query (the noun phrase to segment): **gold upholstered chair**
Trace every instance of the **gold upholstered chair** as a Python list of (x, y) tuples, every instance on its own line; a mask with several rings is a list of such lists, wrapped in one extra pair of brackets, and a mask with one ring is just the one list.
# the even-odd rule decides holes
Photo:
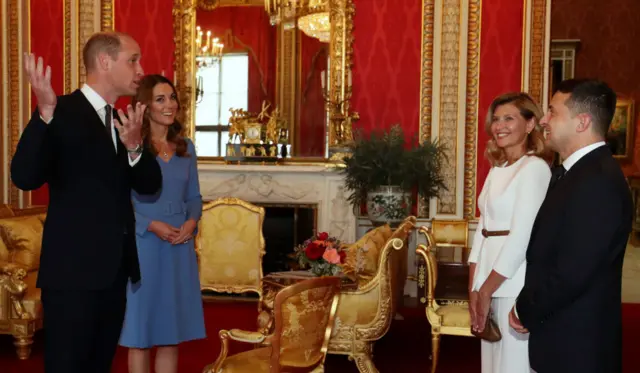
[[(432, 367), (431, 372), (435, 373), (438, 362), (440, 335), (448, 335), (474, 337), (471, 333), (471, 324), (468, 305), (468, 266), (439, 266), (434, 252), (436, 245), (435, 238), (428, 228), (423, 226), (419, 230), (425, 237), (427, 243), (418, 245), (416, 252), (424, 261), (418, 268), (418, 279), (419, 287), (424, 287), (424, 294), (420, 296), (420, 301), (425, 304), (427, 319), (431, 326), (432, 342)], [(466, 270), (467, 277), (463, 276)], [(455, 271), (463, 272), (461, 274)]]
[(346, 246), (347, 256), (343, 271), (357, 281), (358, 285), (357, 289), (341, 290), (335, 325), (329, 344), (328, 353), (345, 355), (354, 360), (360, 372), (378, 372), (372, 360), (373, 344), (386, 334), (395, 315), (396, 309), (403, 295), (398, 283), (404, 280), (402, 261), (407, 261), (407, 240), (416, 223), (416, 218), (410, 215), (393, 231), (387, 224), (376, 228), (367, 233), (355, 243)]
[(199, 266), (201, 289), (214, 291), (222, 293), (238, 293), (253, 292), (262, 297), (262, 280), (263, 276), (262, 259), (265, 253), (265, 242), (262, 231), (265, 214), (264, 208), (260, 207), (239, 199), (227, 197), (205, 203), (199, 224), (196, 240), (196, 249)]
[[(275, 297), (274, 308), (275, 329), (271, 335), (235, 329), (220, 331), (221, 351), (216, 361), (204, 368), (203, 373), (246, 373), (323, 372), (328, 342), (337, 308), (340, 279), (336, 277), (318, 277), (296, 283), (279, 291)], [(229, 340), (254, 344), (254, 349), (227, 357)]]
[(468, 233), (469, 225), (467, 220), (445, 220), (433, 219), (431, 223), (431, 231), (436, 247), (435, 249), (438, 261), (451, 263), (455, 262), (459, 262), (463, 263), (467, 261), (470, 250), (468, 243)]
[(15, 210), (3, 204), (0, 208), (0, 334), (9, 334), (13, 336), (19, 359), (26, 359), (30, 356), (34, 333), (42, 328), (43, 315), (41, 302), (40, 289), (36, 288), (36, 284), (39, 266), (43, 226), (46, 214), (46, 207), (35, 207), (24, 209)]

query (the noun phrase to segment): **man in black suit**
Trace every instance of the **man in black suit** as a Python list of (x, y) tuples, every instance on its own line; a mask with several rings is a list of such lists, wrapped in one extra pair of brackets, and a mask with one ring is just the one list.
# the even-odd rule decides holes
[(15, 185), (22, 190), (33, 190), (48, 183), (50, 200), (44, 229), (37, 285), (42, 291), (45, 344), (45, 373), (101, 372), (108, 373), (116, 350), (125, 313), (127, 280), (140, 281), (140, 273), (135, 239), (134, 216), (130, 196), (132, 188), (142, 194), (157, 194), (161, 187), (162, 179), (160, 168), (154, 156), (141, 147), (141, 124), (145, 106), (128, 107), (128, 116), (121, 109), (116, 115), (112, 107), (120, 96), (134, 94), (142, 75), (139, 46), (131, 37), (120, 33), (97, 33), (89, 39), (83, 50), (87, 84), (68, 95), (57, 97), (50, 84), (51, 71), (49, 66), (43, 73), (42, 57), (36, 63), (34, 55), (25, 55), (25, 69), (37, 100), (38, 106), (21, 137), (11, 164), (11, 176)]
[(615, 110), (616, 95), (605, 83), (594, 80), (569, 80), (560, 84), (550, 103), (549, 110), (541, 122), (546, 131), (548, 144), (564, 161), (554, 172), (549, 190), (534, 223), (527, 253), (527, 266), (525, 284), (510, 315), (510, 324), (517, 332), (530, 332), (529, 353), (531, 368), (538, 373), (616, 373), (622, 371), (621, 320), (621, 281), (623, 260), (632, 222), (632, 201), (629, 189), (621, 169), (604, 141)]

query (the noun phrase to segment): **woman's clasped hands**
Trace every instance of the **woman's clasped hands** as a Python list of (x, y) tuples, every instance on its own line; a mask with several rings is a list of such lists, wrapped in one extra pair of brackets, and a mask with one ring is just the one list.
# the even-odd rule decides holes
[(149, 226), (149, 230), (165, 241), (175, 244), (180, 244), (188, 242), (193, 236), (197, 224), (194, 219), (189, 219), (179, 228), (174, 227), (171, 225), (161, 221), (153, 221)]

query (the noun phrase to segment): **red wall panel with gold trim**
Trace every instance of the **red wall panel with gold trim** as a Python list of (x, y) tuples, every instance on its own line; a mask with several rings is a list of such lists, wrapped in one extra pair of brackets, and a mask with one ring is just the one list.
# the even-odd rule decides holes
[(499, 95), (511, 91), (521, 91), (522, 69), (523, 32), (523, 1), (505, 0), (493, 0), (491, 1), (483, 1), (481, 19), (481, 34), (479, 74), (479, 97), (477, 143), (476, 197), (480, 193), (487, 175), (491, 167), (484, 154), (489, 137), (485, 130), (485, 119), (491, 102)]
[[(51, 83), (54, 90), (58, 95), (63, 94), (64, 68), (63, 52), (64, 40), (63, 0), (32, 0), (30, 3), (30, 14), (31, 52), (38, 56), (42, 57), (45, 65), (50, 65), (52, 73)], [(31, 193), (32, 204), (39, 205), (48, 203), (48, 189), (46, 185)], [(32, 97), (32, 109), (35, 110), (37, 103), (33, 94)]]

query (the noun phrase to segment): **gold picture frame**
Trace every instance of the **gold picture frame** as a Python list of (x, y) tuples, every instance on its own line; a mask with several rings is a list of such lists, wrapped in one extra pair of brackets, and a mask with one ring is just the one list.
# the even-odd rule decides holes
[(607, 136), (606, 141), (612, 152), (614, 157), (624, 162), (632, 160), (634, 152), (635, 104), (634, 100), (630, 98), (618, 95), (615, 112), (611, 122)]

